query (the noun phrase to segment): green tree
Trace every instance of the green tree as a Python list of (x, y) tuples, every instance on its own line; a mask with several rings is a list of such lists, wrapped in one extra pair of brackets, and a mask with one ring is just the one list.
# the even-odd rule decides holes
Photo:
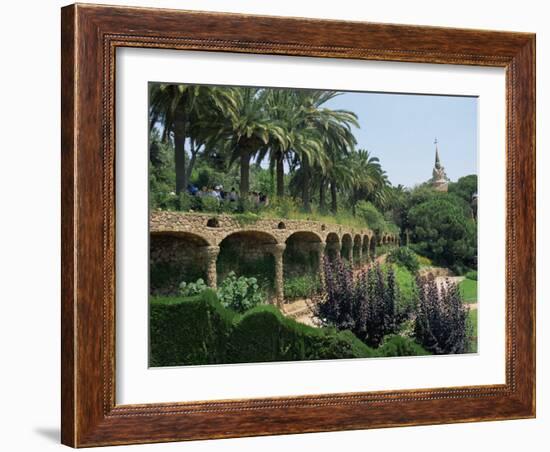
[(413, 236), (414, 247), (420, 254), (428, 257), (442, 265), (448, 266), (460, 274), (468, 267), (476, 267), (477, 251), (476, 227), (474, 221), (466, 216), (462, 208), (450, 199), (438, 196), (414, 207), (409, 212), (409, 219)]
[[(190, 141), (191, 153), (196, 155), (201, 146), (198, 142), (205, 139), (208, 135), (198, 135), (206, 130), (198, 124), (212, 124), (212, 113), (216, 113), (216, 117), (221, 117), (235, 104), (234, 91), (228, 88), (194, 85), (151, 83), (149, 93), (149, 126), (150, 130), (158, 127), (162, 130), (161, 141), (166, 142), (173, 141), (176, 190), (178, 194), (186, 188), (190, 174), (187, 170), (187, 157), (186, 143)], [(204, 116), (209, 115), (208, 121)]]
[(235, 88), (235, 105), (229, 112), (228, 118), (218, 137), (226, 148), (229, 154), (229, 160), (230, 164), (238, 160), (240, 164), (240, 193), (241, 199), (246, 199), (250, 190), (250, 160), (263, 149), (267, 149), (272, 146), (286, 146), (285, 131), (278, 122), (272, 119), (266, 106), (266, 91), (258, 88)]
[(454, 194), (459, 197), (463, 199), (466, 203), (470, 204), (472, 200), (474, 194), (476, 194), (478, 189), (478, 179), (477, 175), (473, 174), (459, 178), (457, 182), (449, 184), (448, 191), (450, 194)]

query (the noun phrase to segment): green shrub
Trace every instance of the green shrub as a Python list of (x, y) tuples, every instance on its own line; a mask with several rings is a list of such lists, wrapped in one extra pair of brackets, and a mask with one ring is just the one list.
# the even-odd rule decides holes
[(149, 363), (150, 367), (185, 365), (215, 364), (226, 363), (226, 346), (233, 327), (233, 322), (235, 314), (221, 306), (212, 290), (207, 290), (196, 296), (184, 298), (168, 298), (164, 297), (152, 298), (150, 304), (149, 326), (150, 330), (150, 359)]
[(285, 317), (281, 313), (275, 306), (265, 305), (256, 308), (246, 313), (237, 324), (230, 338), (227, 353), (229, 362), (264, 362), (351, 358), (362, 358), (376, 356), (372, 350), (349, 332), (337, 332), (332, 329), (320, 329), (307, 326)]
[(395, 248), (389, 252), (388, 258), (389, 262), (395, 263), (404, 267), (408, 269), (412, 273), (416, 273), (420, 266), (416, 253), (411, 249), (407, 246)]
[(356, 214), (365, 221), (369, 228), (376, 232), (378, 234), (384, 230), (386, 221), (383, 216), (374, 205), (370, 202), (365, 201), (361, 201), (357, 203), (356, 210)]
[(179, 286), (179, 291), (181, 296), (187, 297), (197, 295), (201, 293), (208, 288), (203, 279), (199, 278), (196, 282), (186, 283), (188, 282), (182, 282)]
[(243, 212), (245, 213), (240, 213), (235, 215), (235, 218), (241, 227), (244, 227), (252, 225), (256, 223), (260, 218), (258, 214), (250, 212)]
[(185, 191), (186, 192), (181, 192), (178, 196), (178, 209), (181, 211), (188, 211), (193, 209), (196, 208), (196, 199), (198, 199), (187, 192)]
[(464, 276), (468, 279), (477, 281), (478, 280), (477, 271), (473, 270), (469, 271)]
[(416, 356), (421, 356), (430, 354), (421, 346), (414, 339), (397, 335), (395, 335), (384, 339), (383, 343), (376, 351), (377, 356), (382, 357)]
[(169, 262), (151, 262), (150, 267), (150, 286), (151, 294), (156, 295), (177, 295), (179, 292), (179, 286), (182, 280), (189, 281), (195, 281), (206, 276), (204, 270), (196, 266), (190, 266), (184, 267), (181, 263)]
[(419, 263), (420, 267), (429, 267), (433, 265), (432, 260), (424, 256), (417, 254), (417, 259)]
[(289, 299), (298, 298), (307, 298), (320, 291), (320, 282), (318, 277), (313, 275), (303, 275), (305, 276), (290, 277), (285, 279), (284, 284), (284, 296)]
[(200, 199), (200, 204), (202, 211), (209, 212), (219, 212), (220, 210), (220, 202), (218, 199), (211, 196), (204, 196), (200, 198), (197, 199)]
[(230, 272), (224, 280), (218, 290), (218, 296), (222, 305), (235, 311), (242, 313), (264, 302), (264, 297), (255, 277), (248, 278), (244, 276), (237, 277), (234, 272)]
[(294, 199), (290, 197), (283, 197), (281, 198), (274, 198), (271, 202), (269, 208), (277, 217), (284, 218), (289, 218), (292, 213), (298, 211), (299, 208), (298, 205)]

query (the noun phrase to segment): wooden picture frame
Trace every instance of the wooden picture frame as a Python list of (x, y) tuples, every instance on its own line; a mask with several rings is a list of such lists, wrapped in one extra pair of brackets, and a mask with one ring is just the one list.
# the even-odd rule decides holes
[[(351, 22), (75, 4), (62, 9), (62, 419), (62, 443), (75, 447), (219, 438), (525, 418), (535, 417), (535, 38), (534, 34)], [(115, 402), (115, 123), (115, 50), (119, 47), (135, 47), (338, 58), (503, 67), (506, 71), (506, 384), (499, 385), (335, 394), (308, 396), (119, 406)]]

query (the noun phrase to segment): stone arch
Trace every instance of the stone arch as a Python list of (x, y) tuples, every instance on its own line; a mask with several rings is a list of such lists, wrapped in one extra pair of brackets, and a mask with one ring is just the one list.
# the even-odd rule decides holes
[(374, 236), (370, 238), (369, 251), (369, 255), (372, 261), (376, 259), (376, 245), (377, 241), (375, 236)]
[(320, 277), (323, 270), (323, 261), (325, 244), (317, 233), (310, 231), (295, 231), (287, 238), (285, 243), (286, 247), (283, 254), (283, 273), (285, 279), (306, 275)]
[(264, 282), (268, 285), (267, 289), (270, 291), (274, 289), (275, 269), (274, 250), (278, 243), (276, 238), (271, 234), (265, 231), (249, 230), (239, 230), (228, 234), (219, 242), (219, 255), (216, 262), (216, 271), (217, 279), (221, 281), (232, 271), (238, 276), (257, 277), (260, 282)]
[(368, 235), (364, 235), (363, 237), (362, 244), (362, 256), (363, 262), (369, 263), (369, 241), (370, 239)]
[(281, 222), (278, 223), (277, 228), (277, 229), (282, 230), (282, 229), (286, 229), (286, 227), (285, 223), (281, 221)]
[(352, 237), (349, 233), (345, 233), (342, 237), (341, 257), (346, 260), (351, 264), (353, 260), (352, 254), (353, 246), (353, 242)]
[(353, 251), (352, 255), (353, 263), (356, 266), (360, 266), (362, 262), (362, 240), (360, 235), (357, 233), (354, 237), (353, 244)]
[(150, 234), (149, 253), (150, 264), (149, 269), (149, 290), (151, 295), (177, 295), (181, 282), (193, 282), (200, 278), (206, 281), (208, 273), (208, 253), (211, 248), (210, 243), (205, 237), (189, 232), (153, 232)]
[(326, 249), (325, 251), (327, 256), (330, 260), (334, 260), (334, 258), (340, 254), (341, 246), (339, 235), (334, 232), (330, 232), (326, 237)]

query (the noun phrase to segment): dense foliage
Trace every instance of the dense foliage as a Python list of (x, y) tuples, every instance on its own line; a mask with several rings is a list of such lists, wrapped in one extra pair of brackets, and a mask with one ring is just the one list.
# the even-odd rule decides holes
[(326, 259), (324, 264), (325, 282), (326, 288), (324, 298), (318, 305), (318, 315), (325, 324), (333, 326), (340, 330), (349, 330), (371, 347), (378, 347), (385, 335), (395, 333), (398, 319), (397, 304), (399, 297), (394, 270), (390, 267), (385, 273), (379, 265), (371, 267), (367, 270), (362, 272), (358, 278), (354, 278), (351, 268), (338, 257), (333, 263)]
[(418, 304), (415, 323), (415, 335), (419, 343), (427, 350), (435, 354), (443, 354), (464, 353), (468, 351), (468, 335), (467, 328), (468, 308), (463, 304), (458, 286), (449, 281), (439, 287), (433, 276), (418, 277)]
[(417, 255), (411, 248), (405, 246), (403, 247), (398, 247), (391, 250), (388, 255), (388, 261), (402, 266), (408, 269), (411, 273), (416, 273), (420, 267), (419, 261)]
[(218, 297), (222, 305), (235, 311), (241, 313), (264, 302), (265, 300), (258, 284), (256, 278), (243, 276), (237, 277), (234, 272), (230, 272), (223, 281), (217, 292)]
[(285, 299), (308, 298), (318, 293), (321, 290), (319, 278), (315, 275), (304, 275), (300, 276), (287, 277), (284, 281), (284, 293)]
[(229, 309), (224, 308), (218, 300), (214, 291), (206, 290), (199, 295), (185, 298), (152, 298), (150, 305), (150, 363), (152, 367), (165, 366), (257, 362), (287, 361), (321, 359), (360, 358), (376, 356), (374, 351), (348, 332), (339, 332), (333, 329), (309, 327), (283, 316), (276, 307), (268, 305), (259, 306), (248, 311), (241, 316)]
[(399, 336), (388, 336), (377, 350), (363, 343), (349, 331), (339, 331), (333, 328), (315, 328), (297, 322), (284, 316), (276, 307), (269, 305), (257, 306), (241, 315), (223, 307), (212, 290), (205, 290), (201, 294), (190, 297), (169, 298), (161, 297), (150, 299), (150, 367), (234, 363), (288, 361), (396, 356), (418, 356), (428, 353), (412, 339)]
[(414, 206), (409, 210), (409, 221), (412, 227), (414, 247), (420, 254), (425, 255), (441, 265), (447, 266), (460, 275), (468, 269), (477, 267), (477, 230), (475, 221), (465, 216), (463, 210), (455, 203), (443, 197), (439, 196)]
[[(236, 213), (258, 210), (258, 204), (249, 202), (249, 194), (254, 192), (266, 195), (272, 202), (291, 198), (293, 206), (282, 217), (303, 213), (317, 216), (331, 214), (355, 219), (357, 204), (364, 199), (382, 210), (387, 209), (393, 198), (391, 186), (378, 158), (366, 150), (357, 149), (353, 129), (359, 127), (357, 117), (352, 111), (329, 109), (328, 103), (342, 93), (319, 90), (221, 87), (151, 83), (150, 88), (150, 208)], [(228, 191), (234, 188), (238, 193), (239, 202), (215, 202), (207, 197), (194, 199), (184, 194), (190, 185), (209, 188), (220, 185)]]

